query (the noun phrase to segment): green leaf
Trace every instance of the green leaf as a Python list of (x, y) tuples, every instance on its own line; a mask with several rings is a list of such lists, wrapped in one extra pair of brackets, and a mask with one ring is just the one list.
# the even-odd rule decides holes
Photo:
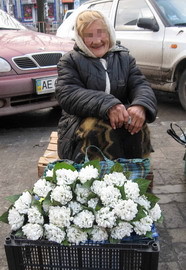
[(109, 240), (110, 243), (115, 244), (119, 243), (121, 241), (119, 239), (115, 239), (110, 237)]
[(51, 206), (62, 206), (62, 205), (59, 201), (53, 200), (51, 200)]
[(96, 206), (95, 211), (98, 211), (104, 206), (100, 203), (98, 203)]
[(8, 224), (9, 223), (8, 220), (8, 211), (4, 212), (0, 217), (0, 221)]
[(81, 228), (81, 231), (85, 232), (89, 234), (92, 232), (92, 228)]
[(147, 190), (150, 184), (150, 181), (142, 178), (137, 178), (139, 179), (135, 179), (134, 182), (138, 184), (140, 192), (140, 195), (144, 195), (142, 194), (146, 193)]
[(138, 205), (138, 212), (136, 216), (132, 221), (133, 222), (138, 221), (142, 218), (146, 217), (147, 215), (145, 211), (144, 212), (145, 208), (142, 206)]
[(36, 200), (34, 197), (31, 204), (31, 206), (35, 206), (42, 215), (42, 208), (40, 200)]
[(16, 203), (14, 202), (17, 201), (22, 194), (19, 194), (15, 195), (7, 196), (5, 199), (12, 203)]
[(88, 198), (87, 196), (88, 201), (93, 198), (97, 198), (97, 195), (95, 193), (91, 192), (90, 191)]
[(68, 185), (70, 186), (72, 191), (74, 192), (72, 193), (75, 193), (75, 189), (77, 184), (81, 182), (78, 180), (74, 181), (72, 184)]
[(159, 200), (159, 198), (155, 195), (151, 193), (146, 193), (145, 195), (150, 202), (151, 204), (152, 209)]
[(69, 164), (65, 162), (57, 162), (54, 167), (54, 171), (61, 169), (68, 169), (72, 171), (76, 171), (76, 168), (71, 164)]
[(123, 172), (123, 168), (121, 164), (117, 162), (111, 167), (110, 172), (110, 173), (115, 172)]
[(62, 244), (65, 246), (69, 246), (70, 244), (66, 238), (63, 242), (62, 240)]
[(52, 205), (52, 203), (50, 199), (50, 196), (52, 191), (50, 191), (47, 195), (43, 201), (43, 207), (46, 207), (44, 206), (48, 207)]
[(152, 237), (153, 233), (151, 231), (147, 231), (149, 232), (146, 232), (145, 236), (151, 239), (153, 239), (153, 235)]
[(54, 175), (53, 177), (49, 176), (51, 177), (48, 176), (44, 178), (47, 180), (45, 181), (53, 182), (54, 178)]
[(159, 223), (162, 223), (164, 219), (163, 215), (161, 215), (161, 217), (155, 222)]
[(127, 179), (130, 179), (131, 173), (130, 171), (125, 171), (124, 174)]
[(83, 205), (82, 204), (82, 209), (85, 210), (87, 210), (93, 213), (94, 215), (94, 209), (90, 207)]
[(18, 237), (23, 237), (24, 235), (22, 230), (20, 228), (17, 232), (16, 230), (15, 236)]
[(119, 189), (123, 200), (124, 200), (128, 199), (126, 198), (126, 194), (125, 191), (124, 186), (117, 186), (118, 190)]
[(86, 188), (90, 188), (91, 187), (93, 182), (94, 182), (95, 179), (90, 179), (92, 180), (88, 180), (83, 184), (81, 185)]

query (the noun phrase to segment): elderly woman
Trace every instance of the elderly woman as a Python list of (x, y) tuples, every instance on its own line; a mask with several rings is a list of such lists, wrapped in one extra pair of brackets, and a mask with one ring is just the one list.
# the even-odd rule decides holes
[[(157, 105), (154, 93), (146, 79), (137, 66), (134, 59), (126, 48), (117, 44), (114, 30), (109, 22), (100, 12), (93, 10), (87, 10), (80, 13), (77, 18), (74, 28), (75, 34), (75, 42), (74, 49), (63, 56), (58, 65), (58, 78), (56, 88), (56, 97), (62, 108), (62, 116), (59, 122), (58, 129), (58, 154), (60, 158), (66, 158), (79, 162), (83, 161), (87, 146), (94, 145), (100, 148), (105, 156), (113, 160), (120, 157), (127, 158), (142, 158), (149, 154), (152, 150), (149, 131), (146, 123), (155, 121), (157, 111)], [(95, 159), (99, 158), (99, 153), (92, 149), (89, 154), (91, 159)]]

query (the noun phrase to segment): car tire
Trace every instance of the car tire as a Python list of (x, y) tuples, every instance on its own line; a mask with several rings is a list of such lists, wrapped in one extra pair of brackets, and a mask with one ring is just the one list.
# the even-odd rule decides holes
[(181, 75), (180, 77), (178, 91), (179, 99), (182, 106), (185, 111), (186, 109), (186, 69)]

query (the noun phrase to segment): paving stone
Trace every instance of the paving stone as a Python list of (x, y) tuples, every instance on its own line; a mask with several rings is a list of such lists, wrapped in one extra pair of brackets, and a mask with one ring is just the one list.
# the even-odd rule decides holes
[(171, 193), (169, 194), (180, 193), (186, 193), (186, 184), (182, 184), (178, 185), (154, 185), (153, 192), (157, 194), (167, 194)]
[(178, 233), (180, 229), (186, 227), (186, 222), (180, 212), (178, 207), (177, 207), (176, 203), (172, 202), (173, 203), (165, 204), (161, 204), (161, 207), (164, 218), (164, 222), (167, 229), (179, 228)]
[(186, 204), (184, 203), (181, 203), (177, 204), (177, 205), (181, 212), (183, 217), (184, 217), (185, 220), (186, 218)]
[(171, 237), (165, 227), (163, 228), (158, 227), (159, 236), (160, 250), (159, 258), (159, 262), (165, 262), (176, 261), (177, 259), (176, 253), (172, 247), (172, 241)]
[[(181, 270), (181, 269), (178, 263), (176, 262), (169, 262), (165, 263), (159, 263), (159, 265), (158, 270)], [(184, 268), (183, 270), (185, 270)]]
[(169, 235), (170, 235), (172, 239), (172, 243), (180, 243), (181, 246), (184, 246), (185, 243), (185, 258), (186, 256), (186, 226), (185, 228), (181, 228), (177, 229), (179, 228), (172, 229), (168, 229)]
[(181, 268), (181, 270), (185, 270), (186, 268), (186, 259), (185, 259), (181, 261), (180, 260), (179, 264)]
[(163, 204), (167, 204), (171, 203), (175, 201), (176, 202), (183, 203), (185, 202), (186, 204), (186, 194), (184, 193), (176, 193), (172, 194), (167, 194), (163, 195), (165, 194), (161, 195), (163, 194), (158, 194), (158, 196), (160, 199), (160, 203)]

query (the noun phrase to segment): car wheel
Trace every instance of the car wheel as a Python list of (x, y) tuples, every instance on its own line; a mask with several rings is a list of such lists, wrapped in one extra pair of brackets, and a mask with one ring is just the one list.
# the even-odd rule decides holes
[(178, 92), (180, 102), (184, 110), (186, 110), (186, 69), (182, 74), (180, 78)]

